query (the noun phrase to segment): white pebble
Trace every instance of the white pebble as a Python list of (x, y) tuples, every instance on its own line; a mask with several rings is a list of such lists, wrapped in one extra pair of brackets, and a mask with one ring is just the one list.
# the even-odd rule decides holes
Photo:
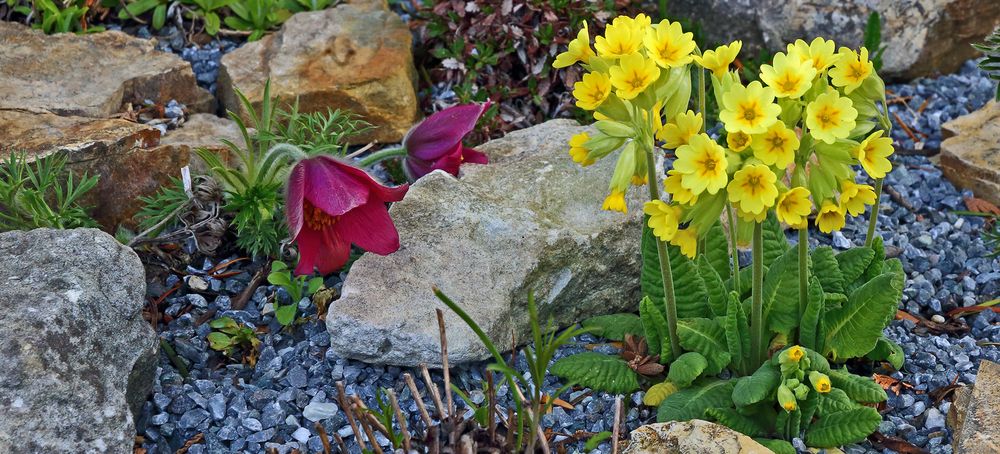
[(944, 317), (939, 314), (936, 314), (931, 317), (931, 321), (938, 323), (943, 323), (947, 320)]
[(292, 438), (293, 438), (301, 443), (307, 443), (311, 435), (309, 430), (302, 427), (297, 428), (292, 434)]

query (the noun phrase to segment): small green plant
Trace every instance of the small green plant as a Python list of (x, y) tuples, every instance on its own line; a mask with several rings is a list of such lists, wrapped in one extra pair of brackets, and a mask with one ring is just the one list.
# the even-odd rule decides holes
[(877, 11), (872, 11), (869, 15), (864, 33), (863, 40), (864, 45), (871, 53), (870, 58), (876, 72), (882, 69), (882, 57), (886, 49), (882, 44), (882, 25), (880, 16)]
[[(1000, 82), (1000, 27), (998, 27), (985, 39), (984, 43), (978, 44), (973, 44), (973, 47), (982, 52), (986, 56), (978, 65), (980, 69), (987, 73), (988, 77), (993, 80)], [(998, 85), (995, 97), (996, 101), (1000, 102), (1000, 85)]]
[(187, 12), (187, 16), (191, 19), (200, 19), (204, 22), (205, 28), (205, 32), (211, 36), (215, 36), (219, 31), (221, 27), (221, 18), (222, 10), (231, 4), (233, 0), (186, 0), (186, 3), (190, 3), (194, 8)]
[(41, 30), (47, 34), (72, 32), (79, 33), (88, 33), (104, 31), (104, 27), (87, 25), (87, 16), (90, 9), (85, 0), (73, 0), (63, 7), (52, 0), (33, 0), (33, 9), (26, 6), (15, 7), (14, 10), (20, 14), (29, 15), (34, 12), (37, 18), (32, 27)]
[(288, 265), (280, 261), (274, 261), (271, 266), (271, 271), (268, 277), (268, 282), (282, 288), (289, 296), (290, 304), (285, 305), (279, 304), (278, 299), (274, 298), (275, 317), (282, 326), (287, 326), (294, 322), (299, 301), (317, 292), (323, 285), (323, 277), (294, 276)]
[(167, 19), (168, 9), (173, 2), (169, 0), (137, 0), (127, 3), (123, 8), (119, 10), (118, 18), (122, 20), (133, 18), (152, 12), (152, 18), (150, 24), (154, 29), (159, 30), (165, 25)]
[(257, 337), (256, 331), (251, 327), (239, 323), (230, 317), (220, 317), (210, 322), (210, 327), (215, 330), (207, 335), (207, 339), (211, 348), (221, 352), (230, 357), (238, 350), (242, 350), (243, 357), (251, 366), (256, 362), (257, 350), (261, 342)]
[(291, 16), (292, 12), (282, 7), (282, 0), (236, 0), (228, 6), (234, 15), (225, 18), (224, 22), (227, 26), (236, 30), (252, 32), (247, 39), (251, 41), (259, 40), (268, 31), (280, 25)]
[(403, 449), (404, 445), (404, 434), (394, 426), (394, 421), (398, 421), (392, 400), (389, 396), (388, 390), (383, 388), (378, 388), (375, 396), (377, 408), (367, 408), (366, 411), (374, 417), (386, 430), (385, 434), (394, 450)]
[(316, 11), (323, 10), (331, 6), (334, 6), (340, 2), (340, 0), (283, 0), (282, 5), (284, 8), (294, 13), (306, 11)]
[(354, 114), (347, 111), (329, 109), (325, 112), (303, 113), (299, 111), (298, 99), (289, 109), (278, 109), (274, 132), (268, 138), (277, 143), (285, 143), (298, 147), (309, 155), (327, 154), (345, 156), (350, 138), (374, 129), (371, 125)]
[[(170, 222), (184, 206), (188, 204), (190, 199), (184, 188), (183, 181), (179, 178), (171, 177), (169, 184), (162, 186), (154, 195), (138, 197), (143, 205), (135, 216), (139, 231), (145, 231), (160, 225), (159, 230), (169, 227)], [(154, 236), (159, 232), (150, 232), (150, 236)]]
[(85, 173), (76, 179), (71, 172), (66, 171), (66, 157), (57, 155), (51, 155), (29, 163), (25, 153), (11, 153), (5, 162), (0, 162), (0, 231), (33, 229), (42, 227), (64, 229), (97, 226), (96, 222), (87, 214), (87, 208), (80, 205), (80, 200), (98, 184), (98, 176), (89, 176)]

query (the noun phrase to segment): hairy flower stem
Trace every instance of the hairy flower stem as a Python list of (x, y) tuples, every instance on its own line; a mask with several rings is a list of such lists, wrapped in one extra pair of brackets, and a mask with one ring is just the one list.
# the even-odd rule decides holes
[(659, 0), (658, 5), (658, 10), (659, 16), (661, 20), (667, 19), (668, 13), (667, 15), (667, 10), (668, 0)]
[(360, 167), (364, 168), (387, 159), (404, 156), (406, 155), (406, 149), (401, 147), (399, 148), (391, 148), (378, 151), (370, 154), (361, 159), (357, 164)]
[[(671, 266), (665, 242), (654, 236), (654, 240), (656, 244), (664, 292), (664, 297), (668, 332), (673, 358), (679, 357), (682, 353), (677, 332), (677, 311)], [(649, 196), (651, 201), (659, 200), (658, 178), (652, 146), (645, 146), (645, 152), (647, 167)]]
[(701, 113), (702, 121), (701, 132), (705, 133), (707, 129), (706, 95), (706, 72), (704, 68), (698, 67), (697, 71), (698, 73), (698, 113)]
[(798, 319), (802, 321), (808, 302), (808, 249), (808, 228), (803, 228), (798, 230), (798, 249), (799, 283), (799, 304)]
[(865, 244), (866, 247), (871, 247), (873, 242), (878, 218), (878, 214), (880, 206), (880, 199), (883, 188), (883, 179), (880, 178), (875, 180), (875, 194), (876, 196), (874, 204), (872, 205), (871, 210), (868, 228)]
[(751, 369), (755, 369), (764, 363), (766, 345), (764, 345), (765, 330), (763, 316), (762, 291), (763, 269), (763, 254), (762, 223), (756, 222), (754, 226), (752, 245), (752, 296), (751, 319), (751, 354), (752, 364)]
[(737, 241), (737, 222), (731, 205), (727, 203), (726, 208), (729, 229), (730, 251), (732, 257), (733, 277), (733, 290), (739, 292), (740, 287), (740, 270), (739, 255)]

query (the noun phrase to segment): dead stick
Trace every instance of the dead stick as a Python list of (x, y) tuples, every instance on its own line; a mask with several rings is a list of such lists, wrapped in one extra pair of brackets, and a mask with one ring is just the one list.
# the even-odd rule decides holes
[(492, 372), (487, 371), (488, 401), (489, 408), (488, 409), (488, 433), (491, 445), (495, 445), (496, 441), (496, 423), (495, 418), (496, 392), (494, 386), (494, 380)]
[[(359, 417), (358, 420), (365, 434), (373, 447), (373, 451), (377, 454), (384, 454), (380, 446), (374, 436), (373, 430), (369, 425), (367, 419)], [(362, 407), (352, 407), (360, 410)]]
[(616, 397), (615, 404), (614, 421), (613, 425), (612, 446), (612, 454), (618, 454), (618, 444), (620, 433), (620, 426), (622, 407), (622, 399), (620, 395)]
[[(349, 452), (345, 442), (344, 442), (343, 438), (338, 435), (340, 434), (334, 433), (334, 438), (338, 444), (341, 453), (345, 453)], [(329, 453), (331, 452), (327, 451), (323, 454), (331, 454)]]
[(422, 375), (437, 410), (439, 420), (445, 420), (444, 411), (444, 407), (436, 387), (430, 376), (429, 371), (425, 364), (420, 365)]
[[(506, 435), (507, 452), (515, 452), (515, 447), (514, 445), (516, 436), (515, 434), (520, 432), (515, 428), (516, 423), (513, 408), (508, 408), (507, 422), (508, 430), (507, 437)], [(518, 445), (516, 449), (520, 449), (520, 445)]]
[(345, 387), (343, 381), (337, 381), (336, 385), (338, 393), (337, 396), (338, 401), (341, 407), (344, 411), (350, 425), (355, 438), (363, 452), (367, 449), (365, 444), (361, 437), (361, 434), (350, 407), (346, 398)]
[(389, 429), (382, 425), (380, 421), (369, 411), (367, 405), (356, 395), (351, 397), (355, 406), (364, 414), (367, 421), (376, 430), (384, 434), (388, 439), (391, 435)]
[(315, 424), (315, 428), (319, 437), (320, 437), (324, 450), (324, 454), (329, 454), (331, 451), (331, 446), (325, 428), (317, 421)]
[(403, 376), (404, 380), (409, 388), (419, 411), (421, 417), (427, 428), (431, 428), (432, 421), (426, 409), (422, 400), (423, 398), (418, 389), (412, 375), (408, 373), (404, 373)]
[(443, 311), (440, 309), (436, 309), (440, 335), (440, 340), (445, 393), (447, 402), (448, 415), (453, 416), (456, 412), (451, 390), (450, 375), (448, 357), (446, 331)]
[(405, 417), (401, 410), (397, 400), (396, 394), (393, 389), (388, 389), (387, 392), (389, 396), (391, 404), (394, 410), (400, 426), (400, 430), (403, 436), (403, 443), (406, 454), (411, 451), (411, 438), (408, 430), (406, 418)]

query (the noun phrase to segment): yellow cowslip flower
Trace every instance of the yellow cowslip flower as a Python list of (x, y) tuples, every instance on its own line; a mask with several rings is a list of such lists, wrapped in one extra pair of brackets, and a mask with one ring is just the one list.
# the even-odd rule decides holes
[(853, 106), (849, 98), (842, 97), (834, 90), (820, 95), (806, 107), (806, 124), (812, 137), (828, 144), (834, 144), (837, 139), (847, 138), (856, 125), (857, 111)]
[(788, 413), (797, 409), (797, 402), (795, 397), (791, 390), (784, 384), (780, 384), (777, 393), (777, 399), (782, 408)]
[(627, 214), (627, 205), (625, 201), (625, 192), (616, 190), (612, 190), (610, 194), (605, 199), (602, 205), (602, 210), (613, 211), (618, 211), (624, 214)]
[(552, 66), (557, 69), (567, 67), (579, 62), (586, 64), (590, 61), (590, 58), (596, 55), (590, 45), (590, 36), (587, 22), (583, 21), (583, 27), (578, 33), (577, 37), (569, 42), (567, 51), (558, 54)]
[(590, 135), (586, 132), (582, 132), (575, 135), (570, 139), (569, 144), (570, 148), (569, 153), (573, 160), (575, 162), (585, 167), (593, 164), (595, 160), (588, 158), (589, 151), (585, 147), (586, 142), (590, 140)]
[(748, 147), (752, 145), (752, 136), (740, 131), (727, 134), (727, 144), (730, 150), (738, 153), (743, 151)]
[(606, 74), (598, 72), (592, 72), (583, 75), (582, 80), (575, 83), (574, 86), (573, 94), (576, 99), (576, 105), (581, 108), (587, 110), (596, 110), (610, 95), (612, 86), (610, 78)]
[(866, 205), (874, 205), (876, 198), (875, 190), (869, 185), (860, 185), (850, 180), (843, 180), (841, 183), (840, 206), (852, 216), (857, 216), (864, 213)]
[(742, 47), (742, 42), (738, 40), (726, 45), (720, 46), (714, 50), (708, 50), (701, 56), (693, 56), (694, 61), (706, 69), (710, 70), (715, 76), (720, 78), (728, 72), (728, 67), (735, 59), (739, 53)]
[(828, 376), (818, 371), (811, 371), (809, 374), (809, 379), (812, 384), (814, 389), (819, 393), (828, 393), (832, 390), (832, 385), (830, 380)]
[(800, 346), (796, 345), (787, 349), (788, 360), (789, 359), (794, 362), (798, 362), (802, 359), (805, 354), (804, 349)]
[(789, 56), (793, 56), (797, 58), (801, 61), (809, 61), (817, 72), (821, 72), (833, 65), (838, 61), (840, 56), (835, 53), (836, 47), (834, 41), (817, 37), (810, 44), (800, 39), (788, 45), (787, 50)]
[(769, 208), (773, 206), (778, 195), (777, 187), (775, 185), (777, 178), (773, 171), (767, 166), (762, 164), (750, 164), (735, 173), (732, 180), (727, 187), (729, 201), (739, 205), (739, 209), (745, 213), (756, 217), (763, 213)]
[(619, 16), (614, 20), (612, 24), (606, 27), (604, 36), (597, 36), (595, 39), (595, 47), (599, 56), (609, 58), (621, 58), (639, 52), (643, 45), (643, 40), (645, 33), (645, 28), (636, 23), (636, 19), (629, 18), (625, 16)]
[(682, 254), (692, 259), (696, 258), (697, 252), (697, 244), (698, 236), (696, 230), (692, 227), (684, 229), (679, 229), (670, 241), (670, 244), (679, 248)]
[(846, 223), (845, 214), (839, 205), (830, 200), (823, 202), (816, 220), (816, 224), (820, 230), (825, 233), (830, 233), (836, 230), (842, 229)]
[(777, 121), (763, 133), (753, 136), (751, 147), (755, 156), (767, 165), (783, 168), (794, 162), (795, 152), (799, 147), (800, 143), (795, 131), (786, 127), (783, 122)]
[(727, 178), (726, 169), (728, 165), (724, 149), (703, 132), (692, 137), (687, 144), (678, 148), (675, 153), (677, 157), (673, 168), (682, 174), (681, 185), (697, 195), (707, 191), (711, 194), (715, 194), (726, 186)]
[(659, 78), (660, 70), (656, 63), (640, 54), (633, 54), (621, 58), (618, 65), (610, 68), (610, 79), (618, 97), (624, 100), (632, 100)]
[(882, 138), (883, 131), (878, 129), (861, 142), (856, 150), (856, 156), (867, 173), (873, 178), (879, 179), (885, 177), (887, 173), (892, 170), (892, 164), (887, 158), (894, 152), (891, 138), (886, 137)]
[(780, 195), (777, 202), (776, 211), (777, 217), (779, 221), (798, 229), (803, 228), (807, 225), (808, 216), (812, 210), (812, 205), (809, 199), (810, 194), (809, 190), (803, 187), (796, 187), (787, 191)]
[(654, 235), (662, 241), (670, 241), (678, 231), (681, 215), (681, 211), (679, 207), (670, 205), (660, 200), (654, 200), (645, 203), (643, 210), (645, 214), (649, 216), (647, 224), (652, 231)]
[(838, 61), (830, 71), (831, 83), (835, 86), (843, 88), (845, 93), (849, 94), (856, 89), (870, 76), (874, 73), (874, 65), (868, 58), (869, 56), (867, 48), (861, 47), (860, 54), (850, 49), (844, 48), (840, 49)]
[(689, 110), (685, 113), (680, 113), (671, 121), (667, 123), (657, 131), (656, 136), (658, 140), (664, 141), (664, 148), (675, 149), (683, 145), (687, 144), (690, 138), (698, 134), (701, 130), (703, 123), (702, 115)]
[(812, 82), (816, 75), (816, 70), (810, 63), (804, 62), (795, 57), (781, 53), (774, 55), (773, 65), (761, 65), (760, 70), (760, 77), (762, 81), (774, 90), (776, 96), (780, 98), (800, 98), (811, 86)]
[(698, 196), (682, 185), (683, 174), (676, 170), (672, 169), (667, 172), (669, 174), (664, 181), (664, 190), (671, 195), (671, 201), (672, 201), (682, 204), (692, 205), (698, 202)]
[(644, 45), (650, 58), (663, 68), (670, 68), (685, 65), (692, 61), (691, 53), (696, 47), (692, 32), (685, 33), (679, 23), (663, 20), (657, 26), (646, 29), (644, 39)]
[(735, 84), (723, 95), (724, 107), (719, 116), (728, 132), (744, 132), (748, 134), (756, 134), (765, 132), (770, 126), (777, 122), (782, 108), (774, 102), (775, 98), (772, 88), (764, 87), (759, 81), (754, 81), (745, 87), (740, 84)]

